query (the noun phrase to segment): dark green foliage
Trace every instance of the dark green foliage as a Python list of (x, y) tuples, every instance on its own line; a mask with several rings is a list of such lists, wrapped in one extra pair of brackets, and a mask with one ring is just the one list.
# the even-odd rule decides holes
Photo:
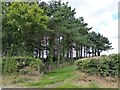
[(18, 73), (25, 74), (26, 73), (30, 73), (34, 70), (40, 70), (41, 69), (43, 65), (41, 60), (40, 59), (36, 59), (29, 57), (12, 57), (8, 58), (3, 58), (2, 63), (2, 70), (3, 74), (7, 74)]
[(118, 76), (118, 71), (119, 63), (118, 65), (119, 61), (118, 63), (118, 57), (120, 57), (120, 54), (113, 54), (108, 56), (104, 55), (99, 57), (89, 58), (81, 59), (77, 61), (76, 60), (77, 69), (81, 71), (85, 72), (91, 75), (92, 75), (95, 74), (93, 75), (108, 76), (114, 76), (112, 77)]

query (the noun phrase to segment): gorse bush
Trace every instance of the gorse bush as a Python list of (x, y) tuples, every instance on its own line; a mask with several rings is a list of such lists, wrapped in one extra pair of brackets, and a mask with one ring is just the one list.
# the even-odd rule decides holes
[(3, 58), (2, 63), (2, 73), (5, 74), (19, 73), (23, 74), (27, 74), (31, 72), (33, 72), (33, 70), (40, 70), (41, 69), (43, 65), (41, 60), (39, 59), (35, 59), (31, 57), (12, 57), (8, 58)]
[(108, 76), (114, 76), (112, 77), (118, 76), (119, 72), (118, 74), (119, 63), (118, 65), (119, 61), (118, 59), (120, 56), (120, 54), (112, 54), (108, 56), (104, 55), (101, 55), (103, 56), (97, 57), (87, 58), (81, 59), (75, 62), (77, 66), (77, 70), (79, 70), (88, 74), (93, 75)]

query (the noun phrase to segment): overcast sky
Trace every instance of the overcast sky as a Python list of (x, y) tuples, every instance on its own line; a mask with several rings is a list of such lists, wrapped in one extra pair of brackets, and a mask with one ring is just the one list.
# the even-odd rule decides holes
[[(104, 35), (104, 36), (109, 38), (110, 42), (112, 42), (112, 47), (115, 49), (108, 51), (110, 52), (103, 52), (103, 54), (119, 53), (118, 52), (118, 3), (120, 0), (62, 0), (62, 2), (69, 2), (69, 4), (71, 7), (76, 9), (76, 15), (74, 16), (79, 17), (83, 16), (84, 17), (86, 24), (87, 22), (89, 27), (93, 27), (92, 31), (98, 32)], [(47, 2), (51, 0), (41, 0), (43, 1), (47, 1)]]

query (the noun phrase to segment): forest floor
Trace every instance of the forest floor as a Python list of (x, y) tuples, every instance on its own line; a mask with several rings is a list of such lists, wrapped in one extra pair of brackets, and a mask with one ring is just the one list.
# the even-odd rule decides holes
[(90, 76), (82, 72), (76, 70), (76, 69), (75, 65), (70, 65), (72, 66), (67, 66), (57, 69), (46, 74), (34, 75), (19, 75), (3, 76), (2, 79), (2, 86), (5, 87), (14, 88), (12, 87), (17, 88), (22, 88), (20, 87), (25, 88), (118, 88), (118, 80), (114, 78), (110, 77), (103, 78), (96, 76)]

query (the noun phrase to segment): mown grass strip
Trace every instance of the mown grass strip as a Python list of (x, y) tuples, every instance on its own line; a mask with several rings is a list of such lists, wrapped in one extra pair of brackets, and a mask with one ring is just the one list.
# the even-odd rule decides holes
[(68, 67), (64, 67), (56, 70), (47, 74), (44, 75), (46, 76), (42, 76), (44, 77), (37, 82), (31, 82), (26, 84), (26, 86), (31, 87), (40, 87), (38, 88), (42, 87), (46, 87), (44, 86), (52, 84), (59, 82), (61, 82), (72, 77), (73, 75), (73, 71), (75, 70), (75, 66), (66, 66)]

